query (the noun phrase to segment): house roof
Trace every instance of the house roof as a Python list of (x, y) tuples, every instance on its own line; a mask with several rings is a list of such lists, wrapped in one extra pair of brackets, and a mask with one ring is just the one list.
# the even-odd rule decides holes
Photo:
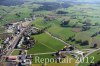
[(6, 58), (11, 59), (17, 59), (17, 56), (9, 56)]

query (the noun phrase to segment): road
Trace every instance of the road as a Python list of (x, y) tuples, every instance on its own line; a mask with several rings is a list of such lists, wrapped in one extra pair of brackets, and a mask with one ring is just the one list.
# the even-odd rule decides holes
[[(7, 46), (5, 50), (7, 50), (6, 56), (5, 54), (1, 59), (3, 59), (1, 61), (5, 60), (5, 58), (3, 57), (8, 56), (11, 54), (19, 40), (22, 36), (24, 32), (28, 29), (31, 24), (32, 26), (32, 22), (28, 22), (28, 25), (26, 27), (22, 28), (21, 32), (16, 36), (15, 35), (13, 41), (10, 42), (9, 46)], [(10, 47), (10, 48), (9, 49), (9, 47)]]
[[(99, 50), (100, 50), (100, 48), (93, 50), (87, 54), (84, 58), (88, 57), (89, 55)], [(77, 66), (81, 63), (79, 63), (75, 66)]]

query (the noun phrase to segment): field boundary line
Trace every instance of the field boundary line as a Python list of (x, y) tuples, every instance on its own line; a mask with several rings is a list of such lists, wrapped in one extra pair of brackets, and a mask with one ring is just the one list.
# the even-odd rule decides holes
[[(41, 44), (55, 51), (57, 51), (57, 50), (50, 47), (46, 45), (42, 42), (41, 43)], [(40, 43), (40, 42), (39, 41), (39, 43)]]

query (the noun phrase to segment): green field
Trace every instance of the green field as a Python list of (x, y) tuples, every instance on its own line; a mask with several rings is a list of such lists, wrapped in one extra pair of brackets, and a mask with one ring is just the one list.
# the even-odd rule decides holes
[(44, 33), (43, 34), (37, 35), (33, 36), (35, 35), (32, 36), (36, 39), (36, 43), (33, 48), (32, 48), (28, 50), (28, 54), (42, 53), (53, 52), (55, 52), (62, 49), (65, 45), (61, 42), (55, 39)]
[[(44, 33), (43, 34), (37, 35), (33, 35), (32, 38), (33, 36), (36, 40), (36, 43), (33, 48), (32, 48), (28, 50), (28, 54), (34, 54), (43, 53), (56, 52), (59, 50), (60, 50), (65, 46), (64, 43), (63, 43), (59, 41)], [(52, 56), (52, 53), (50, 54), (36, 55), (32, 57), (40, 56), (38, 57), (42, 58), (54, 58), (54, 56)], [(34, 59), (33, 58), (33, 63), (35, 63)]]
[(20, 50), (14, 50), (11, 55), (19, 55)]

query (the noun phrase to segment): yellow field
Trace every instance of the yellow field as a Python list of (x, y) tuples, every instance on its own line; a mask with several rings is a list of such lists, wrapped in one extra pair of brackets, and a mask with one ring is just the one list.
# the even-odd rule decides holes
[[(50, 63), (52, 64), (43, 65), (46, 66), (76, 66), (76, 64), (74, 63)], [(44, 66), (41, 64), (34, 64), (31, 66)]]

